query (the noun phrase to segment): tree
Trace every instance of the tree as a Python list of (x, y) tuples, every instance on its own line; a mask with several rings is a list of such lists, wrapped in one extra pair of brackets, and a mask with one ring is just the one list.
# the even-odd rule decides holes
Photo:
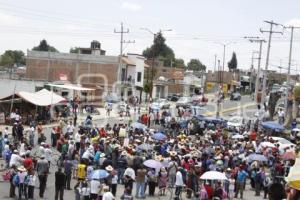
[(73, 49), (73, 46), (70, 50), (70, 53), (79, 53), (80, 52), (80, 48), (78, 47), (74, 47)]
[(158, 58), (164, 62), (164, 66), (169, 66), (171, 65), (171, 61), (174, 61), (175, 59), (175, 55), (173, 50), (168, 46), (167, 46), (165, 42), (166, 40), (163, 36), (161, 32), (160, 32), (158, 33), (157, 33), (154, 40), (154, 44), (149, 48), (149, 47), (144, 50), (143, 52), (143, 56), (147, 58), (147, 59)]
[(25, 55), (23, 51), (17, 50), (7, 50), (1, 55), (0, 64), (0, 65), (5, 66), (11, 66), (16, 64), (18, 66), (25, 65)]
[(237, 61), (236, 54), (237, 53), (233, 52), (232, 57), (230, 61), (229, 63), (228, 61), (228, 65), (229, 71), (235, 71), (237, 68)]
[(35, 47), (34, 46), (32, 50), (39, 51), (47, 51), (54, 52), (58, 52), (58, 50), (54, 47), (49, 45), (45, 39), (41, 40), (39, 45)]
[(185, 68), (185, 63), (183, 59), (179, 58), (178, 59), (176, 58), (175, 57), (174, 64), (173, 66), (181, 68)]
[(187, 65), (187, 66), (189, 70), (198, 71), (204, 71), (206, 70), (206, 66), (205, 65), (201, 63), (199, 59), (191, 59)]

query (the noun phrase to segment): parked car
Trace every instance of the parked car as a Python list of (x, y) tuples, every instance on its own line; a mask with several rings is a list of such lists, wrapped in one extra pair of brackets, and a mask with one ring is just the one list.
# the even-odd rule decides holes
[[(102, 117), (100, 112), (100, 108), (94, 108), (90, 110), (88, 108), (87, 110), (85, 109), (84, 108), (83, 112), (78, 114), (78, 118), (77, 118), (79, 125), (82, 122), (84, 122), (88, 116), (92, 117), (93, 120), (100, 120)], [(103, 116), (103, 113), (102, 114)]]
[(230, 117), (232, 118), (228, 119), (227, 124), (227, 128), (230, 130), (240, 130), (240, 127), (241, 129), (244, 125), (242, 124), (244, 124), (244, 120), (243, 117), (239, 116), (233, 116), (235, 117)]
[(291, 148), (293, 148), (297, 146), (288, 140), (284, 138), (280, 137), (272, 137), (271, 137), (273, 141), (274, 139), (275, 144), (279, 144), (279, 150), (283, 150), (288, 147)]
[(191, 97), (181, 97), (181, 99), (180, 97), (176, 103), (176, 108), (180, 107), (187, 108), (191, 106), (192, 102), (192, 101)]
[(165, 99), (159, 99), (155, 101), (151, 104), (150, 108), (151, 106), (151, 109), (166, 109), (170, 108), (170, 103)]
[(230, 100), (234, 100), (238, 101), (241, 100), (241, 94), (238, 92), (233, 92), (232, 94), (231, 92), (230, 99)]
[(167, 100), (175, 102), (177, 102), (180, 97), (180, 95), (176, 94), (171, 94), (173, 95), (168, 95)]
[(121, 99), (117, 96), (119, 95), (112, 93), (114, 94), (110, 94), (104, 97), (104, 101), (106, 102), (115, 103), (120, 102)]

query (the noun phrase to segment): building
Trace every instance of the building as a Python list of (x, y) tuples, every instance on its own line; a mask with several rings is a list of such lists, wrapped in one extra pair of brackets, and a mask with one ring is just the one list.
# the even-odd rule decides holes
[(151, 81), (152, 77), (152, 71), (153, 69), (153, 84), (152, 97), (155, 98), (165, 98), (170, 94), (183, 94), (184, 90), (184, 83), (182, 82), (184, 78), (184, 68), (180, 68), (170, 67), (163, 66), (163, 62), (159, 61), (155, 61), (154, 64), (154, 68), (152, 69), (152, 60), (147, 60), (146, 63), (151, 67), (147, 68), (146, 76), (149, 80), (147, 81)]
[[(129, 54), (121, 58), (121, 65), (120, 62), (119, 56), (111, 56), (101, 55), (101, 51), (97, 48), (98, 53), (85, 54), (75, 53), (40, 52), (38, 51), (28, 51), (26, 62), (27, 66), (26, 77), (32, 80), (38, 80), (50, 83), (65, 83), (78, 84), (86, 87), (95, 89), (92, 95), (97, 99), (101, 99), (103, 95), (107, 95), (110, 93), (118, 93), (125, 99), (130, 95), (141, 95), (139, 94), (135, 94), (137, 88), (143, 87), (144, 66), (145, 68), (144, 59), (142, 56), (134, 54)], [(119, 76), (119, 66), (121, 66), (121, 75)], [(121, 83), (118, 77), (123, 77), (122, 78)]]

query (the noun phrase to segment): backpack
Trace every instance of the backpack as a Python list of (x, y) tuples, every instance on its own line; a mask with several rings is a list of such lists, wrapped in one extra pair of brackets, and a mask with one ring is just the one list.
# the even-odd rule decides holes
[(13, 176), (13, 178), (12, 182), (14, 186), (18, 186), (20, 182), (20, 178), (19, 178), (18, 174), (17, 174)]
[(24, 179), (24, 184), (28, 185), (30, 180), (30, 175), (27, 174)]

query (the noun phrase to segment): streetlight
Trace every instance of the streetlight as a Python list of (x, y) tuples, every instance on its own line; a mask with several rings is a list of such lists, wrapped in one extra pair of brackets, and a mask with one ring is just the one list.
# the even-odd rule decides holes
[(222, 45), (223, 47), (223, 70), (222, 68), (223, 72), (225, 68), (224, 69), (225, 65), (225, 58), (226, 46), (230, 45), (231, 44), (236, 44), (236, 42), (223, 43), (221, 42), (213, 42), (216, 44)]
[[(152, 53), (152, 59), (151, 74), (151, 87), (150, 96), (152, 100), (153, 83), (154, 75), (154, 69), (155, 53), (153, 48)], [(155, 33), (148, 28), (144, 27), (143, 27), (139, 29), (144, 30), (148, 32), (153, 35), (153, 45), (154, 47), (154, 43), (157, 35), (159, 33), (165, 32), (172, 31), (172, 29), (166, 29), (164, 30), (160, 29), (158, 33)]]

